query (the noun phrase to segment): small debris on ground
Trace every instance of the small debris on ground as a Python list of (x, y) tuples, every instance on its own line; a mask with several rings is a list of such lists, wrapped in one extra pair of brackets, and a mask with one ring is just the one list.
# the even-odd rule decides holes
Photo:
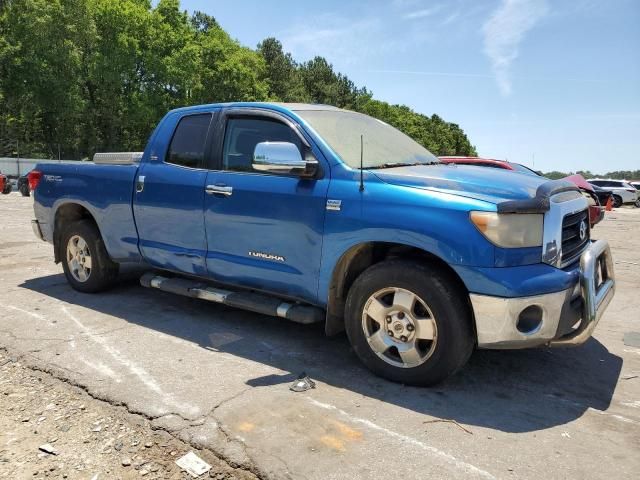
[(39, 450), (48, 454), (53, 455), (58, 455), (58, 453), (50, 443), (47, 443), (40, 446), (39, 445)]
[(566, 431), (562, 433), (561, 436), (567, 438), (571, 438), (571, 435), (567, 432)]
[(310, 389), (314, 389), (316, 385), (314, 381), (308, 377), (304, 371), (293, 383), (290, 387), (290, 390), (297, 392), (302, 392), (306, 391)]
[(455, 420), (451, 419), (435, 419), (431, 420), (428, 420), (423, 422), (424, 424), (439, 423), (451, 423), (455, 425), (465, 432), (469, 434), (473, 435), (473, 432), (463, 426)]
[(211, 469), (211, 466), (195, 454), (195, 453), (191, 451), (174, 462), (188, 473), (195, 478), (207, 472)]

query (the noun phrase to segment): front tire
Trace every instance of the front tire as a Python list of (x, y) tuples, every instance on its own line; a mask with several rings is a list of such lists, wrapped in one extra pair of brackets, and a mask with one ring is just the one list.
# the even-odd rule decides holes
[(116, 280), (118, 272), (118, 264), (111, 260), (106, 250), (99, 231), (94, 223), (88, 220), (81, 220), (70, 223), (64, 230), (60, 239), (60, 248), (64, 272), (68, 282), (75, 290), (85, 293), (96, 293), (110, 288)]
[(404, 260), (391, 260), (374, 265), (361, 274), (355, 281), (348, 294), (345, 311), (346, 331), (355, 352), (364, 364), (375, 373), (390, 380), (410, 385), (429, 386), (440, 382), (464, 366), (471, 354), (475, 344), (472, 326), (472, 316), (468, 300), (453, 280), (437, 268)]

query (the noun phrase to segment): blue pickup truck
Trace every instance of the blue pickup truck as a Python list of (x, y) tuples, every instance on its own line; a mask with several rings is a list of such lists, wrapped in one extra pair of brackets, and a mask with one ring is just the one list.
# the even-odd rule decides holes
[(151, 266), (140, 282), (147, 287), (242, 308), (303, 323), (324, 322), (327, 335), (345, 331), (358, 358), (375, 373), (392, 380), (413, 385), (434, 385), (464, 366), (475, 347), (498, 349), (577, 345), (587, 341), (612, 297), (615, 286), (611, 255), (606, 240), (591, 240), (586, 200), (572, 183), (471, 166), (445, 165), (415, 141), (383, 122), (362, 114), (321, 105), (257, 103), (232, 103), (190, 107), (170, 111), (156, 127), (143, 153), (97, 154), (92, 163), (38, 165), (29, 177), (35, 196), (33, 228), (38, 237), (53, 244), (55, 261), (61, 263), (70, 286), (82, 292), (98, 292), (115, 284), (120, 263), (137, 263)]

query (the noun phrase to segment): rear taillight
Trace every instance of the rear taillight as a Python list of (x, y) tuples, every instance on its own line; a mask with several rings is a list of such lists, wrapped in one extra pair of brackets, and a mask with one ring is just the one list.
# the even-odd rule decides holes
[(30, 171), (27, 176), (28, 180), (29, 188), (31, 191), (35, 191), (42, 177), (42, 172), (35, 170)]

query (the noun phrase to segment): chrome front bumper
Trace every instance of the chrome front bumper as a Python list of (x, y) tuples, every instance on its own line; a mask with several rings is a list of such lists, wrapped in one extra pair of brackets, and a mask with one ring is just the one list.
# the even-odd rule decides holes
[[(590, 245), (582, 254), (580, 260), (580, 281), (572, 288), (563, 291), (529, 297), (507, 298), (470, 294), (475, 317), (478, 344), (479, 348), (514, 349), (544, 345), (557, 346), (573, 346), (582, 344), (591, 336), (601, 316), (613, 297), (615, 290), (615, 279), (612, 259), (608, 243), (604, 240), (598, 240)], [(535, 313), (535, 322), (528, 319), (525, 310)]]

